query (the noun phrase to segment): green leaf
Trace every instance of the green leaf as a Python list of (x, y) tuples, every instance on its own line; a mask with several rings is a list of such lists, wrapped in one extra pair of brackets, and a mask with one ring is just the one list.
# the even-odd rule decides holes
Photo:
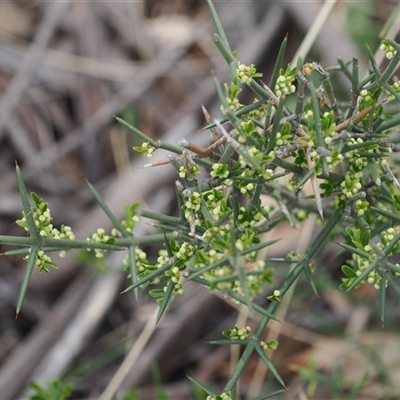
[(232, 330), (223, 330), (222, 333), (223, 336), (230, 337), (231, 331)]
[(363, 247), (369, 245), (371, 236), (371, 230), (368, 229), (363, 232), (361, 236), (361, 243)]
[(105, 244), (113, 245), (115, 243), (116, 239), (115, 237), (112, 237), (108, 238), (105, 242)]
[(397, 211), (400, 211), (400, 195), (392, 194), (392, 197), (393, 203)]
[(34, 202), (38, 209), (39, 207), (40, 209), (40, 205), (43, 203), (43, 199), (41, 199), (35, 192), (31, 192), (31, 196)]
[(36, 228), (35, 222), (33, 218), (32, 211), (29, 201), (24, 181), (22, 176), (21, 171), (18, 165), (16, 165), (16, 170), (18, 186), (21, 199), (23, 207), (23, 211), (25, 215), (28, 225), (30, 234), (33, 238), (38, 239), (39, 235)]
[(142, 153), (142, 154), (147, 153), (147, 149), (146, 149), (141, 146), (133, 146), (132, 149), (137, 152)]
[(345, 230), (348, 235), (353, 242), (354, 239), (354, 233), (352, 228), (350, 227), (345, 227)]
[[(361, 233), (361, 229), (357, 228), (353, 228), (347, 227), (345, 229), (346, 232), (349, 236), (352, 242), (357, 248), (358, 249), (363, 251), (364, 249), (364, 245), (362, 244)], [(368, 235), (368, 233), (366, 237), (367, 239)], [(367, 245), (369, 243), (369, 239), (368, 241)]]
[(29, 400), (66, 400), (71, 394), (74, 386), (70, 383), (63, 384), (60, 379), (56, 379), (48, 384), (46, 389), (42, 388), (39, 384), (34, 381), (30, 383), (31, 388), (33, 389), (35, 393), (29, 397)]
[(317, 297), (319, 297), (318, 292), (315, 285), (314, 281), (313, 281), (309, 265), (308, 264), (304, 264), (304, 268), (303, 269), (305, 273), (307, 279), (314, 293)]
[(165, 294), (165, 291), (162, 289), (153, 289), (149, 290), (149, 295), (154, 298), (159, 299), (159, 298), (163, 298)]
[(350, 278), (356, 278), (357, 276), (356, 272), (350, 267), (346, 265), (342, 265), (341, 270), (342, 268), (342, 271), (345, 275), (346, 276)]
[(159, 311), (156, 318), (156, 326), (164, 314), (164, 313), (170, 305), (173, 297), (173, 292), (175, 285), (175, 283), (171, 280), (170, 280), (167, 285), (167, 289), (164, 294), (164, 296), (160, 305)]

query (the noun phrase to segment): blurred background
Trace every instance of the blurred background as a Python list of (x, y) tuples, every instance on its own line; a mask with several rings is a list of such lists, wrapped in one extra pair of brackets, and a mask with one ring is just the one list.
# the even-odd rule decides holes
[[(15, 174), (15, 159), (21, 167), (29, 191), (34, 191), (49, 203), (55, 226), (69, 224), (80, 239), (101, 226), (107, 230), (112, 227), (89, 193), (85, 179), (94, 184), (116, 216), (123, 217), (123, 205), (140, 200), (140, 208), (175, 215), (174, 170), (169, 165), (140, 170), (149, 160), (131, 149), (141, 144), (117, 124), (113, 116), (118, 115), (153, 138), (176, 143), (183, 137), (201, 146), (210, 142), (209, 132), (199, 132), (204, 123), (200, 104), (205, 106), (213, 118), (221, 117), (211, 73), (222, 82), (229, 82), (229, 69), (213, 44), (214, 27), (206, 1), (185, 0), (119, 1), (0, 1), (0, 235), (25, 235), (15, 222), (22, 214)], [(25, 264), (20, 257), (0, 257), (0, 399), (29, 398), (28, 384), (33, 379), (42, 385), (59, 377), (75, 384), (71, 399), (121, 398), (131, 387), (137, 391), (126, 398), (154, 399), (158, 381), (172, 399), (206, 398), (186, 379), (187, 374), (220, 391), (240, 350), (208, 345), (207, 341), (221, 338), (221, 331), (238, 324), (254, 326), (253, 317), (229, 301), (187, 283), (184, 295), (178, 297), (157, 328), (153, 325), (158, 306), (142, 292), (137, 304), (132, 294), (118, 295), (129, 283), (121, 266), (121, 255), (110, 255), (106, 260), (97, 260), (81, 253), (71, 253), (64, 259), (52, 258), (60, 267), (46, 275), (34, 273), (19, 319), (15, 320), (15, 307)], [(377, 293), (365, 289), (350, 296), (338, 291), (341, 260), (333, 260), (331, 251), (316, 260), (316, 280), (322, 297), (317, 300), (305, 282), (299, 282), (288, 309), (281, 312), (282, 324), (272, 324), (265, 338), (277, 337), (281, 346), (272, 358), (290, 391), (278, 398), (342, 398), (367, 371), (362, 399), (399, 399), (400, 358), (398, 328), (398, 298), (388, 299), (385, 331), (380, 327)], [(238, 51), (238, 59), (245, 64), (255, 63), (268, 82), (281, 41), (288, 34), (288, 46), (285, 63), (290, 62), (321, 9), (323, 2), (214, 1), (232, 48)], [(395, 6), (397, 1), (337, 1), (305, 61), (318, 61), (325, 67), (336, 64), (338, 56), (347, 61), (358, 55), (363, 76), (366, 72), (366, 42), (374, 52), (379, 46), (379, 33)], [(256, 356), (246, 369), (240, 386), (242, 399), (279, 389), (277, 382), (259, 365)], [(273, 235), (287, 239), (273, 251), (277, 254), (296, 249), (299, 232), (280, 232)], [(350, 99), (350, 85), (334, 74), (340, 88), (339, 100)], [(151, 227), (141, 222), (135, 235), (140, 236), (153, 231)], [(253, 95), (244, 90), (241, 102), (252, 101)], [(287, 267), (276, 274), (276, 285), (287, 272)], [(164, 159), (167, 154), (157, 150), (153, 160)], [(148, 248), (149, 255), (155, 257), (158, 249)], [(258, 301), (265, 304), (265, 292)]]

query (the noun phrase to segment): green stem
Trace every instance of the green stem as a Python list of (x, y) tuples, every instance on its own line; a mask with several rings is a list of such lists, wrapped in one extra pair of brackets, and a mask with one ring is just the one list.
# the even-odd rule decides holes
[[(280, 288), (281, 297), (283, 296), (298, 278), (304, 268), (307, 267), (312, 257), (314, 257), (333, 229), (342, 217), (342, 210), (338, 209), (326, 224), (318, 237), (287, 277)], [(260, 340), (261, 336), (264, 331), (267, 324), (270, 320), (270, 317), (266, 316), (262, 316), (258, 325), (253, 335), (255, 341), (248, 344), (245, 349), (223, 391), (226, 392), (233, 390), (236, 384), (252, 354), (255, 348), (256, 340)], [(272, 315), (274, 314), (280, 302), (273, 300), (267, 308), (267, 312)]]

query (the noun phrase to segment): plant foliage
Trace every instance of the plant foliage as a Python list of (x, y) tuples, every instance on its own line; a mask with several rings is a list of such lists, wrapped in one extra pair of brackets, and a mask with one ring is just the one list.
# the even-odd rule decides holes
[[(64, 225), (59, 231), (52, 226), (50, 210), (46, 202), (32, 192), (32, 208), (18, 166), (17, 174), (23, 207), (23, 218), (16, 222), (30, 233), (29, 238), (0, 237), (3, 243), (25, 246), (18, 254), (24, 254), (28, 265), (17, 308), (19, 313), (33, 265), (46, 272), (55, 265), (46, 253), (53, 251), (64, 251), (74, 248), (88, 248), (101, 258), (107, 250), (128, 250), (123, 264), (133, 283), (124, 292), (155, 285), (149, 292), (160, 305), (159, 320), (175, 297), (183, 293), (186, 279), (219, 291), (260, 314), (258, 325), (252, 333), (248, 327), (236, 327), (223, 333), (227, 338), (214, 344), (241, 344), (245, 348), (240, 360), (220, 395), (213, 393), (196, 381), (192, 380), (209, 394), (208, 399), (234, 399), (237, 382), (250, 356), (255, 352), (265, 363), (284, 389), (284, 383), (264, 350), (277, 349), (278, 342), (262, 342), (261, 336), (283, 297), (298, 278), (304, 277), (315, 291), (311, 264), (327, 241), (337, 239), (349, 259), (342, 267), (343, 275), (341, 289), (348, 291), (369, 283), (380, 291), (382, 322), (384, 318), (385, 292), (388, 285), (400, 293), (396, 279), (400, 273), (400, 265), (391, 259), (400, 249), (400, 188), (390, 157), (399, 139), (393, 133), (400, 125), (400, 113), (391, 114), (389, 105), (400, 102), (400, 84), (390, 79), (400, 62), (400, 46), (392, 40), (383, 40), (381, 47), (390, 62), (381, 71), (368, 47), (371, 69), (366, 79), (359, 80), (358, 59), (331, 68), (347, 77), (352, 88), (347, 100), (338, 104), (328, 70), (317, 63), (304, 63), (300, 57), (296, 66), (282, 65), (287, 39), (283, 41), (270, 82), (266, 84), (254, 65), (244, 65), (231, 50), (215, 9), (209, 0), (210, 7), (218, 32), (213, 38), (231, 72), (231, 81), (223, 84), (214, 78), (215, 86), (221, 105), (222, 117), (214, 119), (203, 109), (207, 124), (204, 128), (211, 131), (214, 140), (209, 148), (203, 149), (183, 139), (178, 145), (153, 140), (135, 127), (117, 117), (118, 121), (144, 143), (134, 149), (150, 159), (161, 148), (174, 152), (174, 157), (148, 164), (144, 167), (167, 168), (164, 164), (169, 164), (177, 171), (176, 196), (179, 207), (179, 216), (172, 216), (146, 211), (137, 212), (138, 204), (126, 205), (124, 221), (118, 221), (93, 186), (88, 186), (115, 227), (109, 234), (100, 229), (88, 235), (86, 241), (75, 240), (72, 230)], [(258, 258), (259, 250), (272, 245), (275, 241), (262, 241), (262, 235), (285, 221), (296, 227), (312, 214), (316, 214), (322, 227), (318, 237), (303, 254), (291, 254), (282, 259), (293, 266), (279, 287), (274, 287), (273, 270), (267, 260)], [(139, 216), (153, 219), (161, 234), (153, 235), (139, 241), (133, 234)], [(140, 244), (157, 243), (161, 244), (157, 260), (150, 260)], [(242, 104), (239, 95), (245, 85), (254, 93), (254, 103)], [(256, 295), (267, 290), (268, 307), (260, 307), (255, 301)], [(305, 185), (311, 185), (313, 196), (305, 198), (301, 193)], [(268, 206), (263, 203), (264, 196), (273, 198), (277, 206)]]

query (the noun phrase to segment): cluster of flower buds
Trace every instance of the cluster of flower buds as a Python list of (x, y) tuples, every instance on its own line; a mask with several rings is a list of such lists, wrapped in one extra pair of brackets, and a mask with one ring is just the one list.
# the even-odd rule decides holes
[(386, 53), (386, 58), (390, 60), (391, 59), (397, 54), (397, 51), (394, 46), (392, 46), (388, 40), (382, 40), (380, 47), (380, 49)]

